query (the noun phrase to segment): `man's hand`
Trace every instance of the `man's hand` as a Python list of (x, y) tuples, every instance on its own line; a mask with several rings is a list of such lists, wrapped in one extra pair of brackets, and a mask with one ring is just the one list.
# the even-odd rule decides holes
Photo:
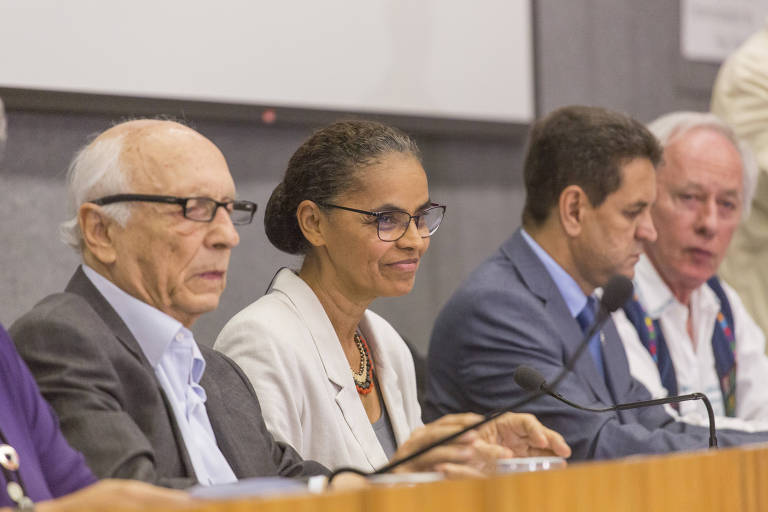
[[(552, 455), (569, 458), (571, 451), (562, 436), (556, 432), (545, 427), (532, 414), (507, 413), (490, 422), (426, 453), (407, 463), (395, 468), (395, 472), (439, 471), (450, 477), (478, 476), (493, 472), (496, 467), (496, 460), (502, 458)], [(392, 460), (399, 460), (434, 442), (457, 432), (481, 420), (482, 416), (471, 413), (447, 415), (414, 431), (409, 439), (399, 447)]]
[(489, 443), (501, 445), (512, 451), (515, 457), (549, 456), (570, 457), (571, 449), (560, 434), (542, 425), (534, 415), (523, 413), (509, 413), (504, 414), (480, 427), (478, 430), (480, 437)]
[[(440, 471), (449, 477), (458, 477), (481, 476), (494, 470), (496, 458), (513, 457), (513, 452), (496, 443), (490, 443), (483, 439), (478, 432), (470, 431), (449, 442), (433, 449), (410, 462), (396, 468), (394, 472)], [(482, 416), (471, 413), (447, 415), (412, 432), (411, 437), (399, 447), (392, 460), (399, 460), (434, 442), (457, 432), (468, 426), (481, 420)]]

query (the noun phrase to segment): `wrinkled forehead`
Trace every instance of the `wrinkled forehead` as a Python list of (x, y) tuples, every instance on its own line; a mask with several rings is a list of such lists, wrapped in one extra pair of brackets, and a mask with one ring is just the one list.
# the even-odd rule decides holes
[(720, 176), (723, 186), (741, 187), (744, 164), (739, 150), (728, 137), (714, 128), (706, 127), (699, 127), (691, 130), (672, 139), (665, 149), (664, 154), (664, 162), (658, 170), (663, 182), (683, 180), (692, 180), (709, 175)]
[(202, 195), (214, 197), (234, 194), (234, 185), (225, 160), (218, 148), (209, 140), (199, 133), (186, 126), (171, 121), (140, 120), (121, 124), (103, 134), (103, 136), (120, 136), (122, 140), (121, 164), (132, 187), (136, 191), (175, 195)]

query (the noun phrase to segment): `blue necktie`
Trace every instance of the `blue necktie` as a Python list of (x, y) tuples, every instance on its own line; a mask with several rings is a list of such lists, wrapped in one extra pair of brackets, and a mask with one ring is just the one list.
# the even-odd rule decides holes
[[(583, 332), (586, 333), (594, 322), (598, 305), (597, 301), (593, 296), (588, 296), (586, 304), (576, 318)], [(605, 372), (603, 360), (602, 346), (599, 331), (589, 341), (588, 348), (599, 373), (605, 382)]]

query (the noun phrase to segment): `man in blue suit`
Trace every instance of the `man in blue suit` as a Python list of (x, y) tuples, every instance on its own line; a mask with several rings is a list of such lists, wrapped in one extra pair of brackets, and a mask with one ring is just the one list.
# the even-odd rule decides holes
[[(653, 242), (657, 236), (648, 210), (656, 198), (655, 170), (663, 153), (657, 141), (643, 125), (627, 116), (599, 108), (567, 107), (552, 112), (533, 126), (523, 173), (527, 193), (522, 226), (461, 285), (437, 318), (429, 349), (430, 378), (425, 413), (429, 418), (456, 411), (485, 412), (507, 406), (527, 394), (513, 380), (514, 369), (522, 364), (533, 368), (551, 382), (574, 354), (597, 304), (594, 294), (614, 273), (631, 277), (645, 242)], [(573, 450), (573, 459), (610, 458), (639, 453), (661, 453), (676, 450), (705, 448), (708, 444), (708, 430), (674, 421), (660, 406), (600, 415), (573, 409), (549, 397), (542, 397), (525, 407), (548, 426), (562, 433)], [(650, 398), (648, 391), (631, 376), (625, 354), (614, 325), (609, 321), (558, 387), (559, 393), (576, 402), (593, 408)], [(768, 440), (768, 433), (747, 434), (733, 430), (719, 434), (722, 445)]]

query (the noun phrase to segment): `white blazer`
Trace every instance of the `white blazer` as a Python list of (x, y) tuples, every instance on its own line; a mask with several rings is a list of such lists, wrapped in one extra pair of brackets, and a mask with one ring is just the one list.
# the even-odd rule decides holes
[[(225, 326), (216, 341), (215, 347), (233, 359), (246, 373), (257, 393), (267, 427), (278, 440), (289, 443), (305, 458), (316, 460), (330, 468), (349, 466), (372, 471), (388, 462), (358, 395), (349, 365), (332, 324), (312, 289), (290, 269), (282, 268), (276, 275), (267, 293), (233, 317)], [(414, 364), (409, 350), (395, 329), (380, 316), (367, 309), (358, 327), (369, 345), (381, 394), (386, 405), (398, 445), (407, 440), (414, 429), (422, 425), (420, 408), (417, 400)]]

